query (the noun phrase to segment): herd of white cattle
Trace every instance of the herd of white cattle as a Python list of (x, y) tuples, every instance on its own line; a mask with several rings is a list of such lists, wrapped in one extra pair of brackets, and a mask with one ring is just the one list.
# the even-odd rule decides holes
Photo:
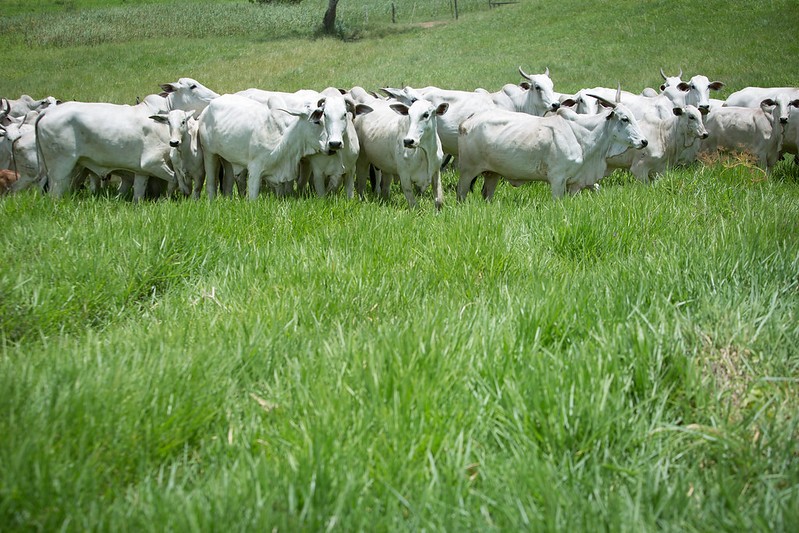
[(223, 96), (188, 77), (161, 86), (165, 92), (151, 95), (135, 105), (57, 101), (53, 96), (39, 101), (26, 96), (0, 100), (0, 184), (13, 192), (36, 186), (59, 197), (87, 183), (93, 192), (116, 183), (120, 195), (139, 201), (147, 195), (178, 193), (199, 198), (204, 185), (208, 196), (238, 194), (257, 199), (265, 182), (276, 195), (294, 194), (310, 186), (321, 197), (344, 186), (347, 197), (364, 197), (368, 183), (373, 193), (387, 200), (392, 182), (397, 178), (410, 206), (416, 206), (416, 192), (432, 187), (436, 208), (444, 202), (440, 171), (447, 156), (455, 156), (460, 174), (456, 197), (463, 201), (478, 176), (484, 175), (483, 196), (490, 199), (501, 176), (515, 186), (531, 181), (546, 181), (555, 197), (593, 187), (615, 169), (627, 169), (645, 183), (671, 166), (693, 163), (702, 152), (747, 152), (766, 173), (786, 153), (797, 155), (799, 123), (799, 87), (745, 88), (722, 101), (709, 96), (724, 85), (699, 74), (686, 81), (660, 73), (664, 81), (659, 92), (649, 88), (638, 94), (599, 86), (570, 94), (556, 93), (549, 72), (529, 75), (520, 68), (522, 83), (505, 85), (498, 92), (449, 90), (436, 87), (381, 88), (384, 97), (357, 87), (350, 89), (300, 90), (294, 93), (249, 89)]

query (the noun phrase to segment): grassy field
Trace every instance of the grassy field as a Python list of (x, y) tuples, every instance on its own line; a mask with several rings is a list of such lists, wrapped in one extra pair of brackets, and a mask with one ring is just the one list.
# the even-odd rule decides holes
[[(429, 193), (413, 212), (397, 189), (389, 203), (308, 198), (131, 203), (82, 193), (57, 201), (32, 192), (0, 200), (0, 530), (128, 531), (313, 530), (797, 531), (799, 523), (799, 172), (788, 160), (767, 177), (744, 164), (716, 163), (671, 171), (648, 187), (620, 172), (604, 181), (601, 192), (553, 201), (546, 186), (499, 186), (493, 204), (472, 195), (462, 204), (455, 203), (456, 172), (445, 174), (445, 208), (436, 215)], [(42, 1), (39, 23), (12, 1), (0, 17), (0, 95), (131, 102), (165, 82), (189, 75), (221, 93), (253, 86), (278, 89), (429, 84), (470, 89), (518, 81), (516, 68), (538, 73), (549, 66), (558, 91), (620, 82), (631, 91), (660, 84), (659, 69), (705, 74), (728, 84), (720, 96), (747, 85), (797, 85), (798, 12), (792, 2), (728, 2), (724, 11), (706, 2), (596, 2), (591, 10), (575, 0), (521, 3), (489, 10), (484, 2), (464, 2), (460, 20), (452, 21), (447, 3), (397, 2), (400, 21), (390, 25), (383, 1), (341, 2), (342, 40), (315, 37), (325, 2), (306, 0), (298, 6), (262, 7), (243, 2), (74, 2)]]

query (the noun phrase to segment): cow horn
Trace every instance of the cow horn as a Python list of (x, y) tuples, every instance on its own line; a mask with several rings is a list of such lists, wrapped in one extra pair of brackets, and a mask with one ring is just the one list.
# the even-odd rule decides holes
[(681, 67), (680, 66), (680, 70), (678, 76), (681, 80), (682, 74), (683, 76), (683, 71)]
[(532, 81), (531, 76), (527, 74), (523, 71), (521, 66), (520, 65), (519, 70), (521, 76), (530, 81)]
[(600, 96), (588, 93), (586, 93), (588, 97), (589, 96), (596, 99), (602, 103), (606, 106), (611, 108), (615, 108), (616, 104)]
[(2, 98), (0, 101), (1, 106), (0, 107), (0, 118), (4, 118), (6, 116), (10, 114), (10, 103), (6, 98)]
[(660, 71), (660, 73), (663, 79), (666, 80), (667, 80), (667, 77), (664, 72), (661, 66)]
[(618, 82), (617, 90), (615, 99), (616, 103), (620, 103), (621, 101), (621, 89), (620, 82)]
[(547, 66), (544, 74), (544, 75), (548, 77), (549, 77), (549, 69)]

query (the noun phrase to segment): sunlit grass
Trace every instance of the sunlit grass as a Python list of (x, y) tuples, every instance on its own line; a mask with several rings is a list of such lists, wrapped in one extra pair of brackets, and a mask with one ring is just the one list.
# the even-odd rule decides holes
[[(501, 183), (490, 205), (473, 192), (461, 205), (455, 201), (456, 171), (445, 172), (445, 208), (437, 214), (429, 194), (411, 211), (397, 188), (388, 203), (327, 198), (147, 202), (140, 205), (84, 192), (57, 201), (31, 192), (0, 199), (0, 412), (0, 529), (21, 530), (230, 530), (675, 530), (794, 531), (799, 524), (797, 423), (799, 243), (799, 172), (791, 160), (780, 163), (767, 179), (747, 163), (714, 160), (669, 172), (647, 187), (620, 171), (603, 181), (600, 192), (554, 201), (543, 183), (517, 188)], [(104, 29), (106, 44), (66, 41), (76, 11), (45, 30), (64, 39), (62, 49), (46, 43), (32, 47), (5, 33), (0, 92), (131, 103), (164, 82), (191, 75), (221, 93), (252, 87), (284, 89), (412, 84), (493, 89), (516, 79), (518, 65), (535, 72), (549, 66), (558, 91), (621, 81), (632, 89), (659, 83), (658, 69), (705, 73), (728, 83), (727, 92), (744, 84), (793, 84), (795, 72), (778, 66), (771, 50), (797, 51), (786, 30), (796, 20), (788, 2), (747, 4), (746, 18), (691, 1), (676, 12), (669, 2), (607, 4), (585, 11), (578, 2), (480, 8), (439, 26), (382, 29), (372, 11), (358, 41), (312, 38), (304, 22), (271, 35), (235, 14), (255, 6), (217, 3), (222, 19), (164, 35), (142, 35), (150, 13), (163, 13), (166, 6), (115, 6), (115, 10), (141, 9), (142, 21), (87, 10), (79, 16), (131, 28)], [(357, 30), (355, 3), (345, 22)], [(713, 20), (713, 34), (696, 34)]]

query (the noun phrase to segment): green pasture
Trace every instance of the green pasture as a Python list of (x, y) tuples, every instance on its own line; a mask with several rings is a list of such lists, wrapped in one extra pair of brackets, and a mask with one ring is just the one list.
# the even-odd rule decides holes
[[(799, 166), (784, 160), (767, 176), (743, 160), (721, 160), (670, 171), (647, 187), (621, 171), (603, 181), (601, 191), (554, 201), (543, 183), (514, 189), (503, 182), (489, 205), (475, 192), (459, 205), (455, 198), (456, 171), (445, 172), (445, 208), (436, 214), (429, 191), (413, 211), (397, 187), (389, 202), (320, 198), (130, 202), (81, 192), (57, 201), (32, 191), (0, 200), (0, 531), (797, 531), (799, 517)], [(412, 85), (494, 89), (519, 81), (517, 70), (550, 71), (558, 92), (604, 84), (636, 91), (660, 84), (659, 70), (704, 75), (727, 84), (720, 97), (747, 85), (798, 85), (799, 13), (794, 2), (602, 1), (530, 1), (489, 9), (488, 2), (460, 0), (460, 19), (453, 20), (449, 2), (396, 0), (397, 23), (391, 23), (390, 2), (340, 0), (340, 39), (317, 35), (326, 0), (261, 6), (245, 2), (66, 0), (28, 2), (1, 0), (0, 5), (0, 94), (128, 103), (186, 75), (221, 93), (256, 87), (284, 90)]]

